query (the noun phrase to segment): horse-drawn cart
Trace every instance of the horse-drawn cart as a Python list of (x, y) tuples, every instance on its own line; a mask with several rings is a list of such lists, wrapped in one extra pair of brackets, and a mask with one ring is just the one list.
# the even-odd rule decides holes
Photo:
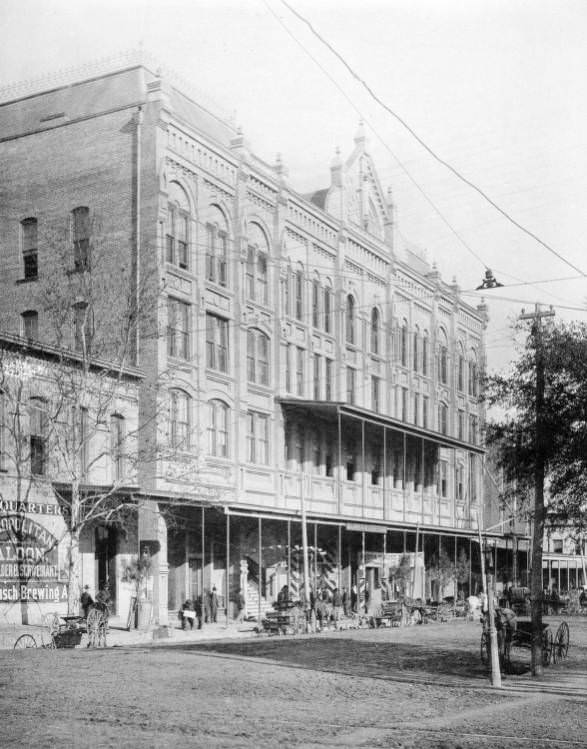
[[(518, 650), (532, 651), (532, 620), (522, 620), (517, 622), (515, 630), (502, 629), (497, 631), (498, 648), (502, 667), (507, 671), (511, 668), (513, 651)], [(562, 621), (554, 633), (549, 623), (542, 623), (542, 662), (544, 666), (559, 662), (567, 657), (570, 637), (569, 627), (566, 621)], [(489, 664), (490, 658), (490, 645), (489, 632), (485, 622), (481, 638), (481, 659), (484, 664)]]

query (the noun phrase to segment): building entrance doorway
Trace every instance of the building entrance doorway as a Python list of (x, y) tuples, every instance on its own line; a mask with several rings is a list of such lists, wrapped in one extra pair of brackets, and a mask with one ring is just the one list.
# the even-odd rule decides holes
[(117, 533), (115, 528), (103, 526), (98, 526), (95, 530), (95, 578), (97, 585), (96, 593), (107, 585), (111, 600), (110, 608), (112, 613), (116, 613), (116, 603), (117, 596), (116, 573)]

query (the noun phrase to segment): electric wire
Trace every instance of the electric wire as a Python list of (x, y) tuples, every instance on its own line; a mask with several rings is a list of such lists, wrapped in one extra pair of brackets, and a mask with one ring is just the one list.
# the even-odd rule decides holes
[(473, 190), (478, 194), (510, 223), (527, 235), (564, 263), (586, 278), (587, 274), (566, 258), (559, 252), (533, 232), (519, 222), (497, 203), (482, 189), (466, 177), (462, 173), (441, 157), (428, 145), (401, 116), (383, 102), (367, 83), (353, 68), (346, 60), (314, 27), (308, 20), (285, 0), (279, 1), (295, 16), (308, 27), (312, 34), (336, 57), (352, 76), (384, 110), (388, 112), (420, 145), (431, 157), (451, 172), (454, 176)]

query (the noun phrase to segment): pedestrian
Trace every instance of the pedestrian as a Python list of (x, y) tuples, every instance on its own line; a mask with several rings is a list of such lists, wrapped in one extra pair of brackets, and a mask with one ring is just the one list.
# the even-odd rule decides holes
[(203, 598), (201, 594), (196, 597), (194, 603), (194, 607), (195, 613), (198, 623), (198, 629), (201, 630), (203, 626), (204, 609), (203, 602)]
[(193, 603), (190, 599), (186, 599), (182, 606), (182, 630), (186, 630), (188, 625), (193, 631), (195, 616), (196, 618), (195, 608)]
[(356, 584), (353, 584), (351, 590), (351, 608), (354, 613), (358, 613), (358, 593)]
[(210, 604), (211, 594), (207, 587), (204, 591), (203, 598), (204, 620), (205, 623), (209, 623), (211, 620), (211, 611)]
[(89, 585), (85, 585), (82, 593), (80, 598), (80, 602), (82, 609), (84, 618), (87, 619), (88, 613), (90, 609), (94, 604), (93, 599), (89, 591)]
[(218, 603), (218, 598), (217, 594), (216, 587), (214, 586), (210, 595), (210, 615), (212, 623), (217, 623)]
[(338, 588), (335, 588), (333, 592), (332, 601), (333, 610), (332, 612), (334, 621), (335, 629), (339, 629), (340, 623), (342, 616), (343, 607), (342, 602), (342, 596)]
[(244, 622), (246, 611), (246, 600), (244, 595), (242, 589), (239, 589), (238, 597), (237, 602), (238, 613), (237, 618), (237, 623), (241, 624)]
[(347, 617), (350, 615), (350, 596), (348, 591), (346, 587), (343, 587), (342, 594), (341, 599), (342, 597), (342, 603), (344, 616)]

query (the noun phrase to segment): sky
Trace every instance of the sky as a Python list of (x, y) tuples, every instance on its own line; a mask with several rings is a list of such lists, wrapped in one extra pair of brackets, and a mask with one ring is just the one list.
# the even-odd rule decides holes
[[(288, 170), (290, 186), (303, 193), (329, 185), (329, 166), (337, 147), (344, 158), (350, 154), (359, 120), (363, 121), (382, 186), (393, 190), (398, 236), (422, 249), (449, 283), (455, 276), (466, 302), (477, 305), (482, 294), (475, 291), (488, 267), (504, 287), (483, 292), (491, 316), (487, 332), (487, 357), (489, 370), (503, 369), (513, 357), (511, 323), (536, 303), (554, 306), (558, 319), (587, 321), (587, 168), (587, 2), (576, 0), (288, 0), (289, 5), (307, 20), (397, 117), (385, 110), (317, 36), (280, 0), (1, 0), (0, 5), (0, 87), (72, 68), (143, 46), (163, 67), (183, 77), (222, 113), (235, 118), (256, 154), (272, 163), (279, 152)], [(517, 227), (477, 192), (432, 156), (431, 151), (478, 188), (535, 238)]]

